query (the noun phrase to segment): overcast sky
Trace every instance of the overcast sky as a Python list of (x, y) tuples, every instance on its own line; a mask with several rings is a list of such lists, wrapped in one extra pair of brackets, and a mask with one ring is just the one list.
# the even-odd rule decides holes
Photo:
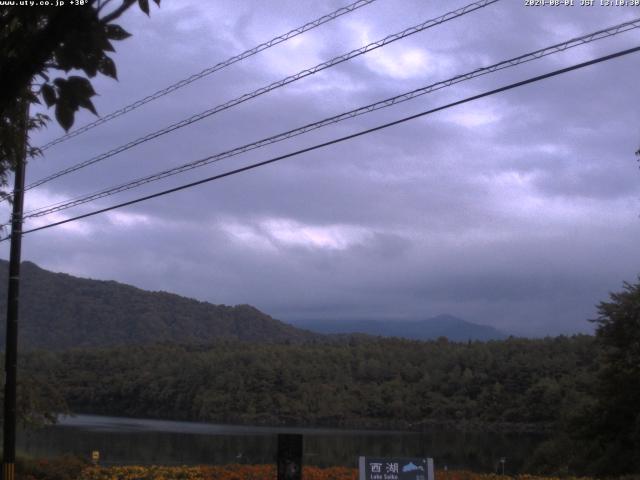
[[(419, 319), (445, 313), (519, 334), (538, 335), (591, 331), (596, 304), (640, 274), (640, 174), (634, 153), (640, 146), (640, 52), (440, 112), (392, 128), (208, 184), (88, 219), (24, 236), (23, 257), (47, 269), (85, 277), (114, 280), (153, 290), (164, 290), (215, 303), (253, 305), (278, 319)], [(504, 0), (304, 79), (28, 192), (27, 209), (77, 196), (206, 156), (640, 16), (640, 7), (526, 7), (523, 0)], [(120, 22), (134, 36), (117, 44), (118, 82), (97, 78), (95, 105), (104, 115), (185, 77), (347, 4), (349, 0), (314, 1), (254, 0), (213, 1), (165, 0), (148, 18), (134, 7)], [(116, 120), (52, 148), (28, 165), (28, 183), (245, 93), (468, 3), (463, 1), (377, 0), (372, 4), (210, 76)], [(123, 194), (27, 223), (34, 227), (319, 143), (533, 76), (640, 44), (640, 30), (632, 31), (435, 92), (398, 106), (363, 116)], [(36, 146), (60, 135), (62, 130), (54, 123), (32, 138)], [(93, 119), (82, 113), (75, 122), (78, 127)], [(1, 257), (9, 257), (5, 241)]]

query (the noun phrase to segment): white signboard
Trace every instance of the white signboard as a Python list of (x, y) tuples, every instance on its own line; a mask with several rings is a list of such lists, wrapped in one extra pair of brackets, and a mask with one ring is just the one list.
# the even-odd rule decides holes
[(368, 457), (361, 456), (359, 459), (359, 480), (434, 480), (434, 467), (432, 458), (390, 458)]

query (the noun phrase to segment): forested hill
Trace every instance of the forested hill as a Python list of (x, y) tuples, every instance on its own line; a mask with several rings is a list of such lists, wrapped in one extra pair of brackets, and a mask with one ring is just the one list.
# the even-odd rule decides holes
[(590, 398), (597, 366), (593, 337), (579, 336), (529, 340), (512, 338), (504, 341), (451, 343), (443, 339), (427, 342), (392, 339), (353, 338), (348, 342), (293, 344), (220, 342), (210, 345), (164, 345), (31, 353), (22, 356), (23, 379), (34, 375), (38, 385), (48, 382), (56, 386), (72, 411), (127, 416), (231, 423), (417, 429), (439, 424), (472, 428), (545, 430), (569, 412), (579, 410)]
[[(233, 340), (276, 342), (297, 342), (311, 339), (318, 335), (285, 324), (248, 305), (231, 306), (210, 304), (164, 292), (150, 292), (113, 281), (102, 281), (80, 278), (65, 274), (47, 271), (30, 262), (23, 262), (20, 307), (21, 314), (19, 332), (21, 345), (32, 348), (57, 349), (156, 343), (160, 342), (201, 343), (223, 338)], [(8, 274), (8, 262), (0, 260), (0, 278), (2, 282), (0, 301), (0, 311), (6, 311), (6, 281)], [(0, 340), (4, 346), (5, 331), (1, 328)]]

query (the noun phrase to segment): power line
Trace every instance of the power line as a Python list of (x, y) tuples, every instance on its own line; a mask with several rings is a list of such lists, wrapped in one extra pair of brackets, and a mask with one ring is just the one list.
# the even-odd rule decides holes
[[(23, 231), (23, 235), (68, 223), (155, 198), (217, 180), (276, 162), (322, 148), (349, 140), (381, 130), (440, 111), (529, 84), (560, 75), (572, 71), (640, 51), (640, 46), (632, 48), (567, 67), (498, 88), (438, 107), (355, 133), (263, 161), (222, 173), (166, 190), (84, 214), (60, 221)], [(11, 237), (7, 236), (0, 240), (5, 241)]]
[(162, 97), (213, 73), (259, 53), (263, 51), (320, 26), (341, 16), (352, 12), (377, 0), (359, 0), (351, 4), (336, 10), (304, 25), (254, 47), (228, 59), (218, 63), (201, 71), (153, 93), (122, 108), (106, 115), (82, 127), (65, 134), (38, 148), (42, 151), (72, 138), (136, 109), (150, 102)]
[(344, 62), (378, 48), (419, 32), (487, 6), (500, 0), (480, 0), (461, 8), (447, 13), (439, 17), (424, 22), (347, 53), (290, 76), (266, 86), (195, 115), (113, 149), (107, 152), (50, 175), (27, 186), (26, 190), (36, 187), (54, 179), (98, 162), (160, 136), (196, 122), (227, 109), (283, 86)]
[(396, 41), (485, 7), (500, 0), (479, 0), (459, 9), (447, 13), (439, 17), (424, 22), (342, 55), (268, 85), (207, 110), (113, 149), (107, 152), (57, 172), (30, 184), (25, 187), (25, 191), (36, 187), (55, 179), (101, 161), (146, 142), (191, 124), (281, 87), (339, 64)]
[(346, 112), (282, 133), (259, 140), (236, 148), (130, 181), (126, 183), (31, 210), (25, 213), (25, 218), (39, 217), (87, 203), (91, 201), (117, 194), (133, 188), (232, 157), (271, 144), (285, 140), (331, 124), (337, 123), (351, 118), (395, 105), (455, 84), (497, 71), (509, 68), (572, 48), (581, 45), (612, 36), (640, 27), (640, 18), (626, 22), (557, 44), (525, 54), (445, 80)]

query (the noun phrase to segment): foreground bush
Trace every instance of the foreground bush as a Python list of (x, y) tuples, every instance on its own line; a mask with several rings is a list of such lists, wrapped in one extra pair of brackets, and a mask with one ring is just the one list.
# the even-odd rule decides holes
[(18, 480), (77, 480), (88, 465), (86, 461), (80, 458), (70, 455), (49, 459), (41, 459), (19, 458), (16, 465), (16, 471)]
[[(263, 480), (276, 478), (276, 469), (274, 465), (225, 465), (223, 466), (195, 466), (171, 467), (155, 466), (143, 467), (137, 466), (115, 467), (90, 467), (84, 470), (78, 480), (212, 480)], [(304, 480), (357, 480), (357, 470), (351, 468), (337, 467), (323, 469), (315, 467), (305, 467), (303, 473)]]

